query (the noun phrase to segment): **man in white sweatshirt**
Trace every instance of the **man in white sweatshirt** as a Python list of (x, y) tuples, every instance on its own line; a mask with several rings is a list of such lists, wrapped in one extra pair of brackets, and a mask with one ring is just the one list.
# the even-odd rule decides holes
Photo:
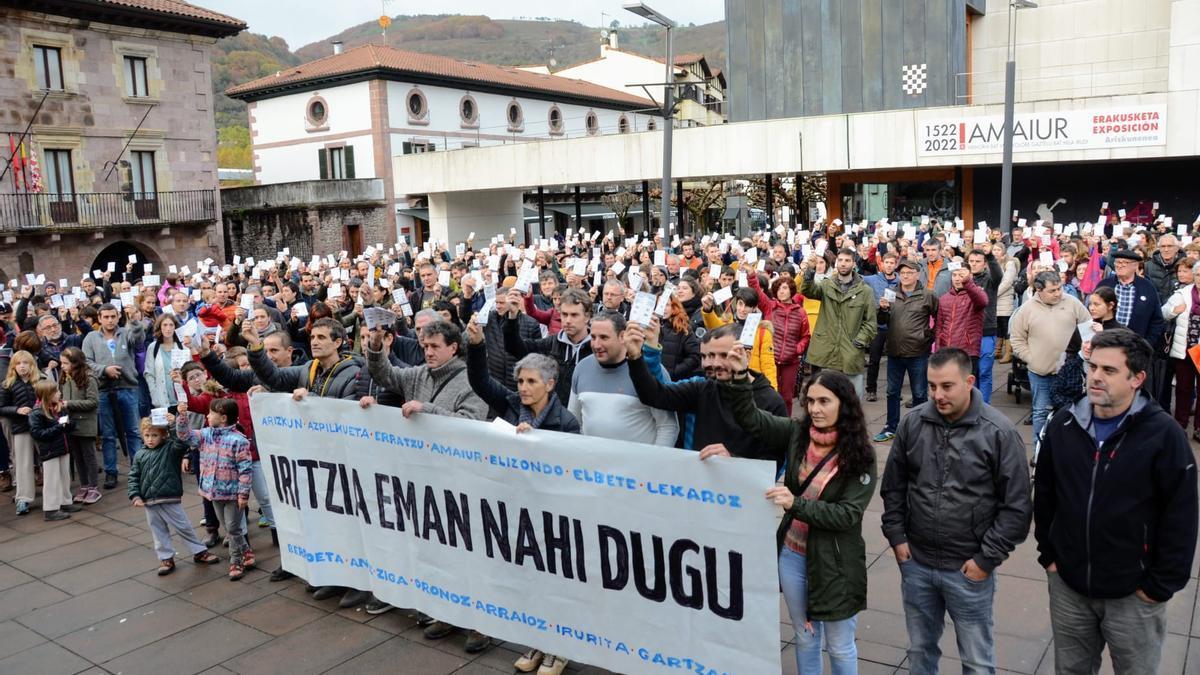
[(590, 329), (592, 355), (580, 361), (573, 374), (568, 410), (580, 421), (583, 435), (625, 440), (670, 447), (674, 447), (679, 431), (677, 418), (673, 412), (649, 407), (640, 402), (629, 374), (625, 346), (622, 337), (627, 321), (621, 314), (602, 312), (592, 319)]

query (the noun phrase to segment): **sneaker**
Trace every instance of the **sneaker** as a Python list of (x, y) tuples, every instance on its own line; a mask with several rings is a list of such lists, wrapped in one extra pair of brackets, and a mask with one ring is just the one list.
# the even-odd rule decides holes
[(916, 404), (914, 400), (915, 399), (909, 399), (905, 401), (904, 405), (905, 407), (910, 409), (914, 408)]
[(271, 527), (272, 523), (264, 516), (260, 516), (258, 523), (258, 527), (262, 528)]
[(86, 505), (90, 505), (100, 501), (103, 495), (97, 487), (90, 487), (81, 502)]
[(202, 542), (206, 547), (210, 548), (216, 546), (220, 539), (218, 535), (218, 531), (214, 529), (208, 531), (208, 537)]
[(16, 507), (16, 515), (21, 516), (28, 515), (30, 511), (30, 503), (26, 501), (18, 501)]
[(456, 626), (440, 621), (435, 621), (424, 628), (423, 634), (425, 638), (432, 640), (437, 640), (445, 637), (458, 630)]
[(106, 474), (103, 486), (105, 490), (109, 490), (114, 489), (117, 485), (117, 476), (114, 472), (109, 474)]
[(569, 663), (569, 661), (548, 653), (537, 672), (537, 675), (561, 675)]
[(471, 630), (468, 634), (465, 643), (465, 651), (472, 654), (481, 652), (488, 648), (491, 644), (491, 638), (475, 630)]
[(418, 626), (423, 628), (431, 625), (437, 621), (429, 616), (419, 611), (415, 613), (415, 618)]
[(285, 581), (294, 577), (293, 573), (287, 571), (280, 567), (272, 572), (269, 579), (270, 582), (280, 582)]
[(220, 558), (217, 556), (207, 551), (204, 551), (193, 555), (193, 562), (197, 564), (211, 565), (220, 562)]
[(530, 649), (517, 659), (513, 667), (520, 672), (529, 673), (537, 669), (541, 664), (545, 657), (544, 653), (535, 649)]
[(382, 601), (372, 595), (363, 609), (370, 615), (380, 615), (388, 612), (395, 608), (391, 605)]
[(82, 503), (84, 498), (88, 493), (89, 489), (85, 486), (80, 486), (75, 493), (72, 499), (72, 503)]
[(339, 602), (339, 607), (345, 609), (355, 608), (365, 603), (372, 597), (370, 591), (365, 591), (354, 589), (348, 589)]
[(160, 560), (160, 564), (157, 570), (157, 576), (165, 576), (175, 571), (175, 563), (173, 558), (171, 559), (164, 559)]
[(44, 518), (45, 521), (59, 521), (67, 519), (71, 517), (69, 513), (64, 512), (63, 510), (59, 509), (60, 510), (49, 511), (45, 513)]
[(891, 431), (885, 430), (879, 433), (873, 437), (873, 441), (877, 443), (884, 443), (889, 442), (894, 439), (895, 433)]
[(81, 511), (83, 507), (72, 504), (65, 504), (60, 507), (61, 510), (69, 513), (73, 513)]
[(866, 394), (866, 402), (877, 402), (878, 398), (876, 392), (872, 391), (868, 391)]
[(236, 581), (242, 579), (245, 575), (245, 570), (242, 564), (236, 562), (230, 563), (229, 572), (229, 577), (230, 581)]

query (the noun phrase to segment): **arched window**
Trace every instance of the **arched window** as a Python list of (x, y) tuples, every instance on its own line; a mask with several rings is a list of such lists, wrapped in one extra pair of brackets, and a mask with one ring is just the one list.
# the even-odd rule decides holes
[(328, 106), (326, 100), (319, 96), (314, 96), (308, 103), (305, 110), (306, 120), (308, 127), (313, 128), (322, 128), (326, 127), (328, 119)]
[(519, 132), (524, 130), (523, 120), (523, 112), (519, 103), (515, 99), (509, 102), (506, 111), (506, 117), (508, 125), (508, 131), (513, 132)]
[(429, 113), (427, 100), (424, 94), (421, 90), (415, 88), (410, 90), (406, 97), (405, 104), (409, 124), (428, 124), (428, 117)]
[(459, 107), (461, 126), (465, 128), (474, 128), (478, 126), (479, 116), (478, 106), (472, 95), (463, 95)]
[(618, 126), (618, 131), (623, 134), (629, 132), (629, 123), (628, 119), (626, 115), (622, 114), (619, 119)]

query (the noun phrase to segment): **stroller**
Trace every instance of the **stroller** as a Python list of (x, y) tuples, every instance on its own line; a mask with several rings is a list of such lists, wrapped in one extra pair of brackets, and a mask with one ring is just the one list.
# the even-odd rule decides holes
[(1011, 368), (1007, 378), (1006, 387), (1007, 393), (1014, 396), (1015, 400), (1018, 405), (1022, 404), (1024, 395), (1023, 390), (1032, 393), (1029, 377), (1027, 365), (1021, 360), (1014, 355), (1010, 361)]

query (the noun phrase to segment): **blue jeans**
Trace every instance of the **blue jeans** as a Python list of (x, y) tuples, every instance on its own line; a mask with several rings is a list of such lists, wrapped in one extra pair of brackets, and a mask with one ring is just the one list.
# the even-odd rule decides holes
[(954, 624), (958, 651), (964, 675), (995, 673), (995, 657), (993, 633), (993, 604), (996, 578), (992, 575), (981, 582), (970, 581), (959, 569), (948, 570), (934, 569), (911, 559), (900, 564), (903, 605), (910, 644), (907, 663), (912, 675), (936, 675), (941, 651), (938, 643), (945, 626), (944, 620), (947, 611)]
[[(264, 518), (270, 523), (270, 528), (275, 526), (268, 488), (268, 484), (262, 466), (261, 461), (254, 461), (252, 465), (252, 484), (251, 489), (258, 503)], [(248, 532), (248, 524), (244, 523), (247, 519), (243, 516), (244, 528)]]
[(784, 546), (779, 557), (779, 572), (782, 591), (795, 631), (795, 656), (797, 664), (797, 672), (801, 675), (819, 675), (823, 672), (822, 643), (829, 655), (833, 675), (852, 675), (857, 673), (857, 652), (855, 638), (857, 616), (838, 621), (813, 621), (812, 632), (804, 627), (807, 620), (807, 586), (806, 557)]
[(116, 410), (112, 406), (109, 391), (100, 391), (99, 419), (102, 444), (102, 450), (105, 474), (117, 475), (117, 457), (118, 413), (122, 424), (130, 462), (141, 447), (138, 411), (138, 390), (133, 388), (115, 388)]
[(984, 402), (990, 404), (993, 387), (993, 379), (992, 374), (995, 357), (995, 346), (996, 336), (984, 336), (981, 340), (979, 366), (979, 376), (976, 386), (980, 391)]
[(914, 357), (888, 357), (887, 421), (884, 431), (895, 433), (900, 420), (901, 390), (907, 372), (914, 405), (919, 405), (927, 401), (927, 368), (928, 354)]
[(1052, 410), (1052, 389), (1055, 379), (1054, 375), (1042, 376), (1028, 370), (1028, 376), (1032, 392), (1032, 418), (1035, 460), (1037, 455), (1037, 451), (1040, 446), (1040, 435)]

